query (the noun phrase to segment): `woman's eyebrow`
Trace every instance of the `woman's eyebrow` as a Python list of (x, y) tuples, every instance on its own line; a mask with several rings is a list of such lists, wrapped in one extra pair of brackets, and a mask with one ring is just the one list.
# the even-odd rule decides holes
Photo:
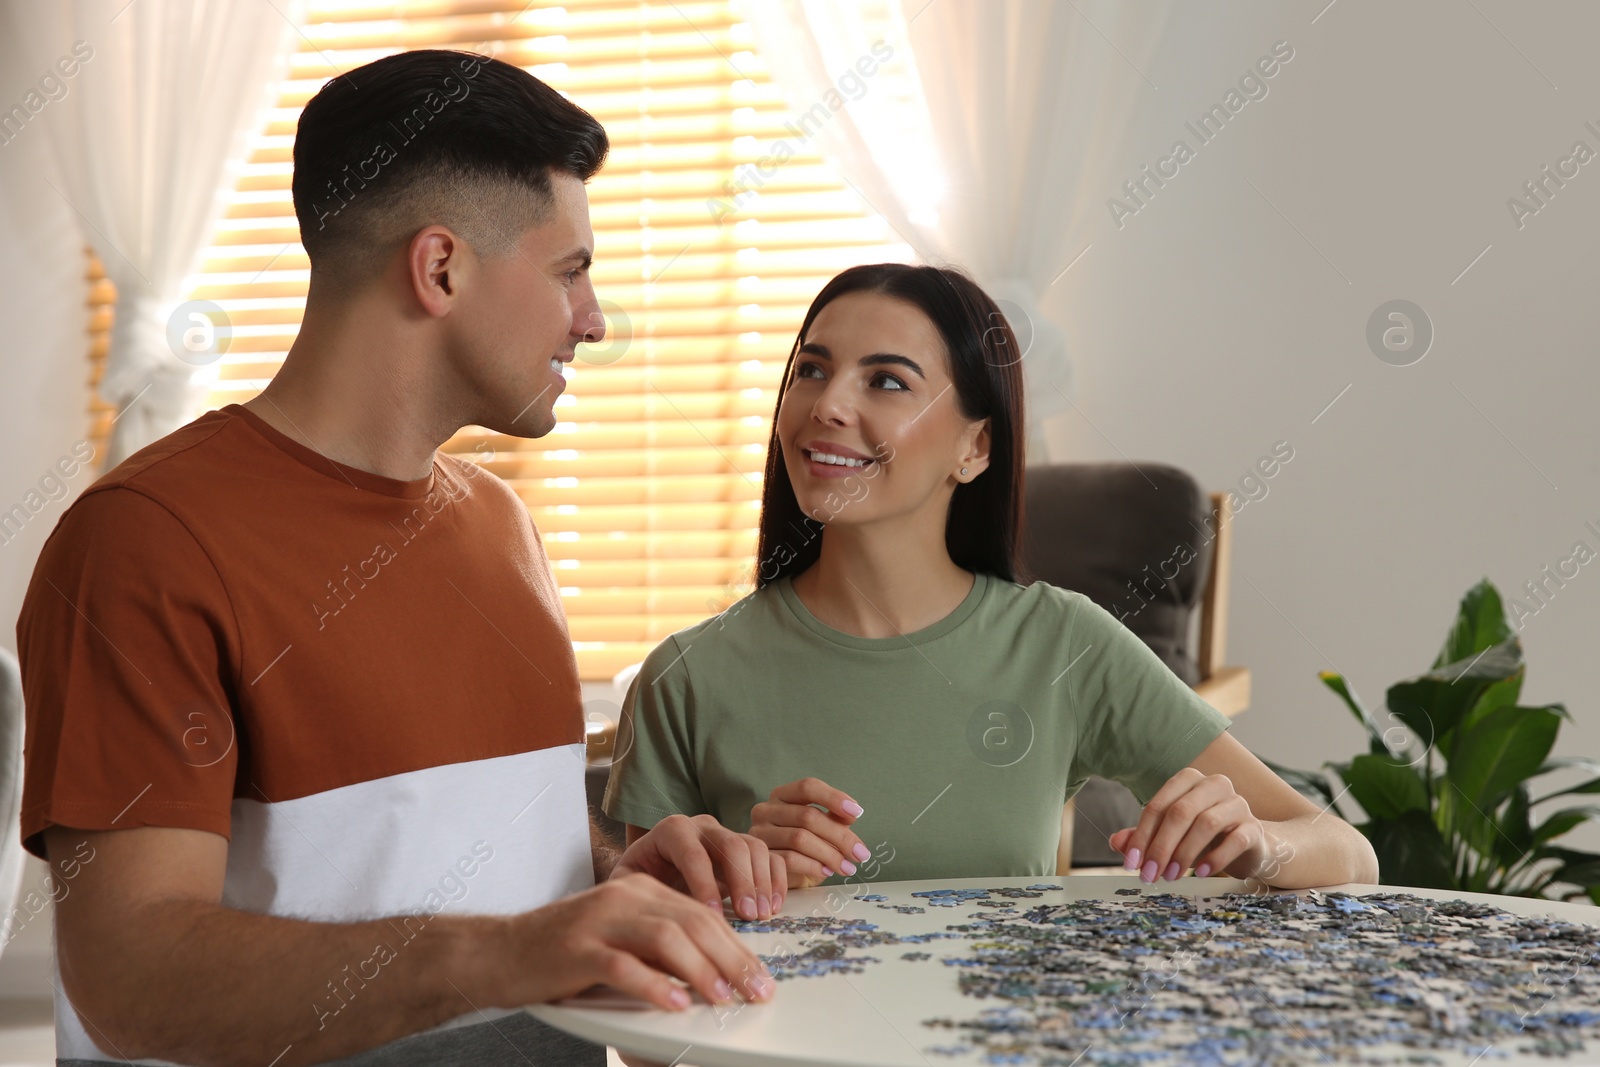
[(915, 372), (918, 376), (925, 379), (925, 375), (919, 365), (915, 361), (900, 355), (888, 353), (878, 353), (864, 357), (860, 362), (864, 365), (882, 365), (887, 364), (904, 366)]
[[(887, 353), (875, 353), (862, 358), (861, 363), (866, 366), (879, 365), (896, 365), (906, 367), (925, 380), (926, 376), (919, 364), (908, 358), (897, 354)], [(800, 347), (799, 354), (813, 355), (831, 362), (832, 358), (830, 350), (825, 346), (816, 342), (807, 342)]]

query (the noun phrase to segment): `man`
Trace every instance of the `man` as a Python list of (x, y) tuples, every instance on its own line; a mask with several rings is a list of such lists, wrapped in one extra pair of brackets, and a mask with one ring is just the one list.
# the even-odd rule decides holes
[(724, 895), (748, 918), (769, 916), (787, 889), (781, 859), (707, 818), (668, 818), (618, 857), (591, 846), (577, 665), (541, 541), (522, 503), (500, 479), (434, 449), (467, 424), (528, 438), (548, 434), (574, 346), (605, 334), (588, 272), (593, 242), (584, 183), (603, 163), (608, 141), (595, 119), (519, 68), (462, 52), (416, 51), (388, 57), (332, 80), (306, 105), (296, 136), (293, 196), (312, 272), (303, 325), (279, 374), (257, 399), (206, 414), (111, 470), (69, 508), (41, 554), (18, 624), (28, 720), (23, 839), (57, 874), (58, 1057), (65, 1063), (135, 1060), (287, 1067), (361, 1054), (356, 1063), (603, 1063), (603, 1052), (511, 1010), (607, 983), (664, 1007), (770, 998), (774, 983), (721, 917)]

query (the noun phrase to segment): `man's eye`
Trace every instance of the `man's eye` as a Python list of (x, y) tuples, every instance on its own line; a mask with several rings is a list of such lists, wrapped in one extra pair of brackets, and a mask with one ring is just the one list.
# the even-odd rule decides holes
[(580, 274), (582, 273), (581, 269), (575, 269), (566, 272), (566, 276), (569, 282), (575, 282)]

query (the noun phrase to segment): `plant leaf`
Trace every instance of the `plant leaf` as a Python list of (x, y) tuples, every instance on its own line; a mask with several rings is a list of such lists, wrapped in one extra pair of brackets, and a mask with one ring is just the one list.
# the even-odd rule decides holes
[(1536, 846), (1530, 826), (1529, 815), (1530, 806), (1528, 793), (1525, 784), (1519, 783), (1513, 790), (1505, 811), (1499, 821), (1501, 833), (1496, 835), (1491, 847), (1494, 858), (1501, 869), (1508, 872), (1530, 851)]
[(1581, 756), (1571, 756), (1567, 757), (1554, 757), (1545, 761), (1535, 774), (1544, 774), (1558, 770), (1576, 767), (1592, 775), (1600, 776), (1600, 761), (1589, 757)]
[(1263, 757), (1259, 757), (1262, 763), (1304, 796), (1316, 803), (1319, 797), (1322, 805), (1326, 807), (1332, 804), (1334, 797), (1333, 791), (1322, 774), (1315, 772), (1301, 771), (1281, 766)]
[(1501, 598), (1493, 584), (1485, 577), (1464, 595), (1459, 606), (1457, 619), (1433, 665), (1434, 669), (1473, 657), (1486, 648), (1503, 642), (1512, 635), (1506, 620)]
[(1380, 866), (1380, 883), (1387, 885), (1460, 890), (1455, 877), (1450, 849), (1426, 812), (1409, 811), (1395, 820), (1374, 820), (1360, 827), (1372, 844)]
[(1545, 795), (1532, 803), (1538, 804), (1556, 797), (1570, 795), (1600, 793), (1600, 778), (1596, 778), (1567, 789), (1558, 791)]
[(1487, 813), (1500, 805), (1514, 787), (1535, 772), (1549, 754), (1559, 728), (1560, 717), (1552, 708), (1512, 706), (1499, 709), (1482, 718), (1458, 740), (1446, 769), (1446, 776), (1479, 813)]
[(1429, 811), (1429, 805), (1425, 785), (1414, 767), (1390, 756), (1366, 754), (1354, 757), (1343, 777), (1353, 796), (1370, 818), (1392, 820), (1409, 811)]
[(1333, 671), (1320, 671), (1319, 678), (1327, 687), (1338, 695), (1352, 714), (1364, 727), (1368, 735), (1369, 752), (1374, 755), (1389, 755), (1393, 753), (1371, 716), (1342, 675)]
[(1542, 821), (1532, 834), (1532, 844), (1536, 847), (1566, 833), (1592, 818), (1600, 818), (1600, 806), (1585, 805), (1562, 809), (1553, 813)]
[(1520, 694), (1526, 671), (1520, 670), (1507, 678), (1490, 684), (1482, 689), (1475, 701), (1461, 718), (1453, 732), (1457, 738), (1471, 728), (1486, 715), (1503, 707), (1515, 705)]
[(1586, 889), (1600, 882), (1600, 854), (1592, 853), (1546, 845), (1541, 847), (1540, 851), (1561, 861), (1562, 865), (1555, 873), (1554, 880), (1579, 886)]
[(1386, 693), (1387, 707), (1430, 748), (1435, 748), (1443, 755), (1451, 755), (1452, 732), (1493, 686), (1519, 677), (1492, 694), (1491, 706), (1498, 706), (1510, 692), (1520, 690), (1520, 676), (1523, 670), (1520, 639), (1514, 637), (1464, 660), (1453, 662), (1413, 679), (1392, 685)]

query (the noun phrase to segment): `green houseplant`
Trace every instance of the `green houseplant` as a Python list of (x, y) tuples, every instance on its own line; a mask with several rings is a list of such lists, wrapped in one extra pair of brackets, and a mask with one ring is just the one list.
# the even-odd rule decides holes
[[(1559, 846), (1555, 840), (1600, 813), (1597, 805), (1566, 806), (1531, 824), (1530, 809), (1554, 797), (1600, 793), (1600, 762), (1583, 757), (1549, 758), (1561, 720), (1571, 718), (1563, 705), (1521, 706), (1518, 701), (1525, 671), (1520, 640), (1508, 627), (1498, 590), (1485, 578), (1464, 595), (1455, 622), (1429, 672), (1389, 687), (1385, 703), (1395, 725), (1379, 726), (1341, 674), (1324, 670), (1319, 676), (1365, 728), (1370, 750), (1343, 763), (1325, 762), (1344, 784), (1337, 792), (1324, 774), (1288, 769), (1263, 761), (1297, 790), (1345, 818), (1337, 802), (1347, 792), (1362, 806), (1368, 821), (1355, 825), (1373, 844), (1385, 884), (1546, 898), (1551, 886), (1575, 886), (1558, 897), (1600, 902), (1600, 855)], [(1572, 767), (1593, 775), (1580, 785), (1534, 797), (1530, 779)]]

